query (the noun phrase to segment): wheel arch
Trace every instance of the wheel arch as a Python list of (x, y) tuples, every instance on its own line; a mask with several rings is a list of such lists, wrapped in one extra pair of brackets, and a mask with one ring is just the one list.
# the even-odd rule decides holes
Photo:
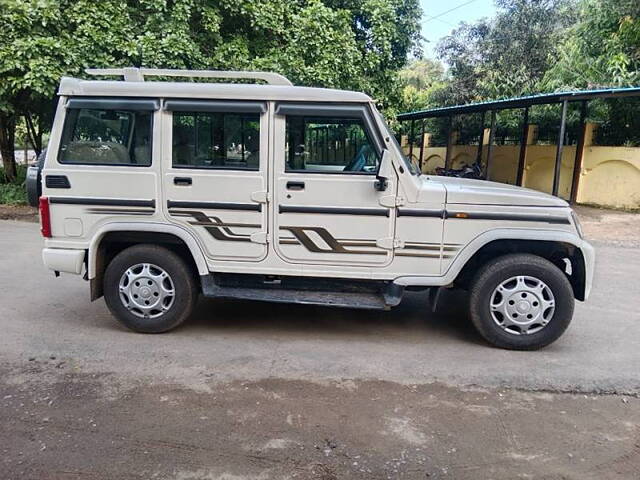
[(92, 300), (102, 297), (102, 278), (107, 265), (115, 255), (124, 249), (137, 244), (153, 244), (165, 246), (181, 256), (199, 277), (209, 273), (205, 258), (195, 238), (185, 230), (177, 226), (150, 224), (109, 224), (104, 226), (94, 235), (89, 247), (87, 262), (87, 277), (90, 282)]
[[(485, 262), (500, 255), (511, 253), (533, 253), (549, 259), (558, 266), (567, 276), (573, 288), (575, 299), (584, 300), (587, 294), (587, 265), (582, 251), (583, 241), (576, 235), (568, 232), (550, 230), (516, 229), (496, 229), (482, 233), (467, 244), (460, 252), (442, 275), (437, 277), (415, 276), (405, 276), (397, 278), (393, 282), (406, 286), (414, 285), (419, 286), (444, 286), (463, 283), (471, 274)], [(564, 258), (568, 259), (571, 264), (570, 275), (567, 271)]]
[(472, 278), (481, 267), (493, 259), (509, 254), (528, 253), (547, 259), (559, 268), (565, 275), (571, 284), (575, 298), (579, 300), (585, 300), (585, 262), (581, 250), (571, 243), (553, 240), (507, 239), (497, 239), (489, 242), (476, 251), (461, 269), (454, 280), (454, 284), (467, 288)]

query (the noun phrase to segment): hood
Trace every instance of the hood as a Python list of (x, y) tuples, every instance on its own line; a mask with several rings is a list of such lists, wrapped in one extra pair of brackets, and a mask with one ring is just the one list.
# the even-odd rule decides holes
[(447, 204), (489, 205), (522, 206), (557, 207), (565, 207), (569, 204), (564, 200), (554, 196), (531, 189), (495, 182), (480, 180), (437, 176), (439, 177), (426, 177), (424, 181), (437, 181), (445, 187), (447, 192)]

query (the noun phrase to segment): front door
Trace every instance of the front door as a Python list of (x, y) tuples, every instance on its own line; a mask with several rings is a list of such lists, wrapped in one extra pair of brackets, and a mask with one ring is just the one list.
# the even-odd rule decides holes
[(390, 177), (385, 191), (376, 190), (376, 175), (382, 156), (382, 142), (373, 122), (367, 105), (318, 105), (281, 103), (276, 107), (274, 119), (274, 242), (278, 255), (288, 262), (317, 265), (384, 266), (392, 261), (395, 215), (395, 209), (381, 205), (381, 198), (395, 195), (398, 183)]
[(267, 104), (262, 102), (245, 102), (168, 100), (163, 103), (163, 168), (164, 210), (170, 220), (187, 228), (196, 233), (206, 255), (214, 260), (259, 261), (267, 255), (267, 169), (268, 135)]

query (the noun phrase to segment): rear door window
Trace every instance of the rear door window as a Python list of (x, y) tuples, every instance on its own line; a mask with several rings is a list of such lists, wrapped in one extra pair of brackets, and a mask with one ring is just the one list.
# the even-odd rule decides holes
[(178, 111), (173, 110), (172, 166), (178, 168), (225, 169), (258, 170), (260, 162), (260, 113), (194, 112)]
[(91, 108), (74, 108), (68, 109), (59, 152), (59, 162), (65, 164), (125, 165), (126, 166), (151, 166), (152, 122), (153, 112), (149, 111)]

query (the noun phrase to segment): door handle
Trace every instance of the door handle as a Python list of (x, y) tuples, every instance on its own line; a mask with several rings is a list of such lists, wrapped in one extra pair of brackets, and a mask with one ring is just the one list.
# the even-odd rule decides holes
[(286, 184), (286, 188), (289, 190), (304, 190), (305, 186), (305, 183), (301, 181), (288, 181)]
[(180, 186), (188, 186), (192, 185), (192, 178), (190, 177), (174, 177), (174, 184)]

